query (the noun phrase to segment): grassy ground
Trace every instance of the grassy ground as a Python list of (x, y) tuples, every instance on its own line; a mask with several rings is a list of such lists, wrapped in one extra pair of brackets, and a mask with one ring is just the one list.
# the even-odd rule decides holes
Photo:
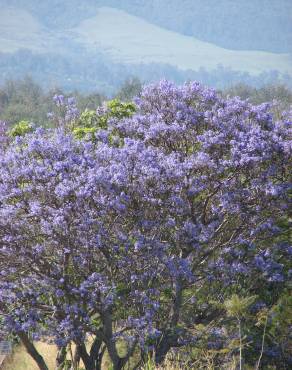
[[(23, 346), (21, 345), (15, 347), (12, 356), (6, 360), (4, 366), (0, 370), (39, 370), (39, 369), (35, 362), (27, 352)], [(55, 370), (55, 361), (57, 353), (57, 349), (55, 345), (50, 345), (46, 343), (41, 342), (37, 342), (35, 345), (37, 349), (44, 359), (50, 370)], [(107, 354), (105, 354), (103, 364), (103, 369), (106, 370), (110, 368), (110, 363), (109, 358)], [(120, 348), (120, 353), (123, 354), (124, 350), (123, 348)], [(74, 352), (74, 348), (72, 345), (72, 349)], [(82, 361), (80, 365), (82, 369)]]
[[(13, 354), (5, 363), (3, 370), (39, 370), (38, 367), (34, 361), (26, 351), (24, 347), (18, 345), (14, 350)], [(43, 357), (48, 365), (50, 370), (54, 369), (56, 354), (56, 347), (53, 345), (47, 345), (49, 344), (38, 342), (40, 343), (36, 343), (36, 347)]]
[[(15, 346), (12, 356), (5, 361), (5, 364), (1, 370), (39, 370), (39, 369), (35, 362), (27, 352), (23, 346), (20, 345), (16, 347)], [(55, 362), (57, 351), (56, 346), (47, 344), (48, 343), (37, 342), (35, 345), (40, 354), (44, 357), (44, 359), (50, 370), (55, 370)], [(163, 368), (154, 368), (154, 367), (151, 361), (143, 366), (143, 370), (179, 370), (179, 367), (177, 367), (167, 361), (164, 364)], [(105, 354), (102, 369), (105, 370), (111, 369), (109, 358), (107, 354)], [(137, 363), (133, 358), (129, 365), (129, 369), (134, 367), (132, 366)], [(121, 355), (124, 351), (123, 345), (119, 346), (119, 351)], [(82, 362), (80, 365), (82, 369)]]

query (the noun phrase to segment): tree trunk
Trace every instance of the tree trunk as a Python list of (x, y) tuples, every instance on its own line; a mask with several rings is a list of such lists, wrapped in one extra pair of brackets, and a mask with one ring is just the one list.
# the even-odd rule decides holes
[(56, 360), (56, 366), (55, 370), (63, 370), (65, 364), (66, 356), (67, 352), (66, 347), (60, 347), (58, 350), (58, 352)]
[(183, 283), (180, 276), (176, 278), (175, 287), (175, 295), (170, 316), (169, 324), (169, 328), (165, 328), (162, 336), (160, 340), (159, 340), (155, 349), (155, 360), (156, 366), (160, 364), (164, 361), (167, 354), (172, 347), (178, 346), (178, 338), (177, 327), (180, 317), (182, 303), (183, 287)]
[(161, 365), (164, 361), (167, 354), (171, 348), (167, 337), (164, 337), (156, 348), (155, 351), (155, 364), (157, 365)]
[(115, 341), (113, 339), (112, 317), (112, 315), (111, 308), (110, 308), (104, 311), (102, 316), (103, 324), (104, 340), (110, 357), (113, 364), (113, 369), (116, 370), (121, 370), (122, 368), (122, 364), (115, 345)]
[(83, 362), (86, 370), (95, 370), (94, 368), (94, 364), (91, 360), (90, 357), (87, 352), (86, 348), (84, 344), (80, 345), (78, 345), (78, 351)]
[(79, 346), (76, 346), (74, 353), (73, 360), (73, 368), (74, 370), (76, 369), (78, 370), (81, 356), (80, 354), (80, 350)]
[(43, 358), (36, 349), (34, 345), (29, 339), (29, 338), (26, 333), (22, 332), (19, 332), (18, 335), (20, 339), (27, 351), (37, 364), (40, 370), (49, 370)]

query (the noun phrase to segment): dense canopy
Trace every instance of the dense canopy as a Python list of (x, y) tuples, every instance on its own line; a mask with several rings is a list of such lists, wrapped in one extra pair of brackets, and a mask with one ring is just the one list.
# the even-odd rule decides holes
[[(158, 84), (146, 86), (133, 105), (114, 103), (99, 109), (92, 115), (79, 115), (74, 100), (56, 96), (55, 101), (63, 113), (61, 125), (53, 129), (40, 128), (2, 144), (0, 164), (0, 315), (2, 334), (15, 333), (29, 349), (32, 339), (53, 340), (62, 351), (71, 342), (75, 343), (87, 370), (99, 368), (104, 351), (108, 352), (115, 369), (121, 369), (134, 354), (143, 360), (154, 352), (156, 363), (161, 363), (173, 348), (183, 348), (190, 356), (189, 365), (198, 358), (203, 342), (210, 349), (217, 350), (213, 361), (226, 364), (239, 349), (246, 362), (253, 365), (260, 361), (285, 367), (289, 362), (288, 343), (288, 327), (275, 323), (271, 317), (284, 323), (286, 311), (277, 312), (278, 305), (287, 299), (287, 286), (291, 249), (287, 235), (291, 161), (291, 113), (274, 113), (269, 103), (255, 106), (238, 98), (221, 98), (214, 90), (205, 88), (197, 83), (189, 83), (178, 87), (165, 80)], [(263, 329), (259, 314), (270, 319), (264, 353), (260, 357)], [(234, 345), (238, 336), (238, 324), (253, 346)], [(88, 129), (79, 138), (71, 132), (83, 126)], [(120, 340), (126, 344), (126, 352), (121, 354), (116, 345)], [(91, 352), (86, 351), (85, 341), (93, 337)], [(249, 322), (245, 318), (252, 313), (254, 318)], [(259, 319), (258, 326), (254, 326), (254, 319)]]

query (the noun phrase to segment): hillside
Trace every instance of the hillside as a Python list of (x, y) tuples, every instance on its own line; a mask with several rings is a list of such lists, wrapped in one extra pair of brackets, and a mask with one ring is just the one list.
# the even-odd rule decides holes
[(164, 29), (135, 16), (130, 15), (124, 11), (113, 8), (105, 7), (98, 8), (95, 16), (84, 20), (75, 27), (60, 31), (53, 32), (38, 21), (38, 19), (20, 8), (5, 7), (0, 14), (0, 52), (14, 52), (21, 49), (27, 49), (37, 53), (52, 52), (65, 55), (80, 49), (86, 49), (88, 53), (102, 52), (114, 62), (123, 64), (158, 63), (171, 65), (183, 70), (198, 70), (201, 66), (210, 71), (220, 65), (239, 71), (245, 71), (251, 74), (257, 74), (269, 70), (277, 70), (282, 73), (292, 73), (292, 67), (291, 58), (285, 54), (277, 54), (255, 51), (236, 51), (224, 49), (212, 44), (201, 41), (195, 38)]
[[(282, 49), (281, 53), (263, 42), (257, 49), (248, 41), (249, 33), (254, 32), (254, 39), (258, 42), (265, 33), (257, 34), (251, 24), (261, 24), (264, 17), (272, 16), (270, 7), (265, 7), (263, 14), (258, 14), (258, 5), (254, 6), (256, 21), (245, 11), (243, 18), (247, 16), (245, 28), (239, 21), (240, 32), (246, 32), (246, 50), (242, 50), (242, 37), (233, 29), (233, 39), (236, 43), (233, 48), (223, 42), (232, 30), (231, 23), (237, 19), (232, 12), (236, 10), (232, 6), (225, 15), (219, 15), (217, 5), (210, 11), (211, 0), (203, 6), (199, 0), (187, 1), (170, 0), (168, 4), (163, 0), (156, 1), (114, 0), (87, 0), (83, 2), (75, 0), (53, 0), (49, 2), (44, 0), (0, 0), (0, 84), (7, 79), (14, 79), (29, 75), (44, 86), (61, 86), (67, 89), (95, 90), (97, 85), (103, 92), (113, 93), (127, 77), (136, 76), (143, 81), (148, 82), (163, 78), (171, 79), (179, 83), (191, 79), (220, 88), (239, 82), (260, 86), (269, 83), (284, 83), (291, 85), (292, 66), (291, 55), (285, 45), (290, 36), (291, 27), (287, 26), (286, 20), (290, 17), (286, 0), (280, 0), (283, 6), (280, 10), (274, 5), (274, 18), (269, 23), (269, 29), (278, 42)], [(222, 12), (227, 10), (228, 0), (221, 0)], [(287, 32), (282, 32), (277, 23), (278, 19)], [(204, 13), (208, 7), (210, 13), (208, 17)], [(242, 1), (238, 0), (239, 8)]]
[(58, 35), (42, 25), (39, 20), (27, 11), (20, 8), (10, 7), (2, 7), (0, 14), (0, 52), (4, 53), (8, 52), (11, 53), (21, 49), (27, 49), (37, 53), (46, 52), (49, 50), (53, 50), (56, 52), (62, 52), (61, 43), (59, 42)]
[(265, 52), (245, 51), (234, 51), (221, 48), (213, 44), (204, 42), (189, 36), (185, 36), (175, 32), (169, 31), (151, 24), (140, 18), (132, 16), (125, 12), (113, 8), (103, 7), (98, 10), (96, 16), (84, 21), (77, 27), (72, 29), (72, 33), (76, 35), (76, 40), (87, 47), (90, 51), (95, 49), (102, 50), (115, 61), (125, 63), (164, 63), (172, 65), (185, 70), (198, 70), (201, 66), (208, 70), (214, 69), (220, 64), (238, 71), (246, 71), (252, 74), (256, 74), (268, 70), (278, 70), (283, 73), (292, 73), (292, 64), (289, 55), (279, 55)]
[(61, 30), (65, 28), (75, 26), (85, 19), (91, 16), (100, 7), (114, 7), (142, 18), (161, 27), (183, 34), (195, 37), (203, 41), (210, 42), (225, 48), (240, 50), (260, 50), (281, 53), (292, 52), (292, 0), (286, 0), (166, 0), (87, 0), (83, 1), (75, 0), (0, 0), (0, 5), (13, 6), (27, 10), (40, 19), (50, 28)]
[(240, 50), (258, 50), (282, 53), (288, 52), (292, 52), (292, 0), (178, 0), (117, 0), (109, 1), (107, 0), (102, 2), (124, 10), (132, 14), (145, 18), (150, 22), (169, 29), (186, 35), (193, 36), (203, 41), (210, 42), (225, 48)]

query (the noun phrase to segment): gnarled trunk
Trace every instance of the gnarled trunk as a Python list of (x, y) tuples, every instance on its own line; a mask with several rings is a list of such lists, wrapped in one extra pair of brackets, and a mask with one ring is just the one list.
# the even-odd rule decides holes
[(62, 347), (58, 349), (58, 351), (56, 359), (56, 365), (55, 370), (63, 370), (65, 365), (66, 357), (67, 352), (66, 347)]
[(27, 334), (23, 332), (18, 332), (18, 335), (20, 339), (27, 351), (37, 364), (40, 370), (49, 370), (43, 358), (39, 353), (32, 342), (30, 340)]

